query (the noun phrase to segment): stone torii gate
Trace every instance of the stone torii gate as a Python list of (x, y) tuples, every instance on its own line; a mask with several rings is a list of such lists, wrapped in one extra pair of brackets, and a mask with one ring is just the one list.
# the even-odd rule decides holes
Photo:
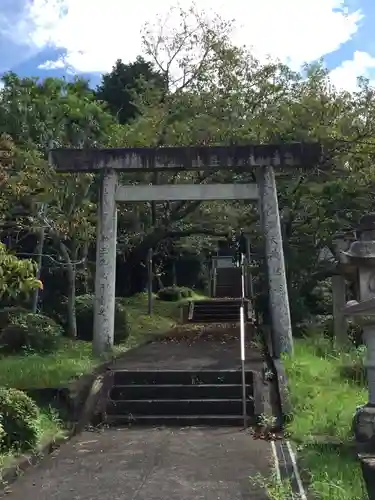
[[(318, 144), (293, 144), (244, 146), (138, 148), (124, 149), (53, 149), (50, 157), (58, 172), (65, 173), (97, 173), (101, 175), (100, 193), (98, 211), (96, 269), (93, 350), (96, 355), (101, 355), (112, 348), (114, 339), (114, 326), (117, 217), (116, 203), (148, 201), (231, 200), (245, 199), (258, 202), (262, 230), (264, 235), (269, 288), (270, 306), (276, 355), (293, 350), (292, 333), (276, 185), (274, 168), (280, 170), (313, 167), (320, 161), (321, 149)], [(130, 172), (145, 171), (200, 171), (222, 169), (255, 172), (256, 183), (156, 185), (122, 185), (118, 183), (118, 173), (122, 171)]]

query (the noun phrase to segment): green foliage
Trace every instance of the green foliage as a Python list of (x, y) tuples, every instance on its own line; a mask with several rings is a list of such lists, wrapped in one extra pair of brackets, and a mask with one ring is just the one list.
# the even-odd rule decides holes
[[(87, 294), (76, 297), (77, 336), (81, 340), (92, 340), (93, 336), (94, 312), (94, 295)], [(115, 313), (114, 340), (115, 344), (119, 344), (125, 341), (130, 336), (130, 327), (125, 307), (120, 299), (116, 299), (115, 306)]]
[(357, 348), (350, 351), (342, 354), (342, 362), (340, 368), (340, 374), (343, 379), (348, 381), (357, 383), (361, 387), (366, 386), (367, 382), (367, 371), (365, 366), (366, 352), (366, 348), (362, 345)]
[(35, 264), (30, 260), (21, 260), (8, 252), (4, 244), (0, 243), (0, 298), (7, 297), (14, 298), (22, 294), (26, 295), (36, 289), (41, 287), (41, 282), (35, 278)]
[(184, 298), (189, 298), (193, 296), (193, 291), (187, 287), (183, 287), (171, 286), (172, 287), (167, 287), (160, 289), (157, 295), (159, 299), (165, 301), (178, 301)]
[[(333, 346), (334, 338), (334, 323), (332, 314), (325, 314), (323, 315), (318, 315), (310, 316), (303, 322), (299, 324), (297, 328), (294, 329), (294, 337), (301, 337), (314, 338), (319, 337), (323, 343), (326, 342)], [(362, 345), (363, 341), (362, 337), (363, 331), (362, 327), (352, 320), (347, 320), (347, 337), (349, 341), (348, 344), (354, 347), (358, 347)]]
[(85, 81), (80, 79), (70, 82), (57, 78), (49, 78), (42, 80), (35, 78), (21, 78), (11, 72), (3, 75), (4, 88), (0, 96), (0, 131), (8, 134), (20, 145), (33, 143), (39, 150), (44, 152), (49, 146), (50, 139), (58, 146), (78, 145), (83, 142), (87, 144), (105, 140), (105, 132), (115, 122), (110, 114), (104, 111), (104, 106), (95, 100), (94, 93), (88, 87)]
[(134, 102), (134, 98), (147, 92), (147, 84), (162, 90), (166, 87), (163, 76), (155, 70), (150, 62), (146, 62), (142, 57), (137, 57), (134, 63), (124, 64), (121, 60), (117, 60), (110, 73), (103, 75), (101, 84), (97, 88), (96, 95), (97, 99), (108, 104), (110, 111), (116, 116), (118, 116), (119, 122), (123, 124), (128, 123), (139, 115), (139, 110), (137, 106)]
[(363, 365), (364, 349), (352, 349), (345, 353), (337, 351), (332, 340), (317, 335), (303, 340), (296, 340), (294, 357), (284, 357), (293, 415), (286, 428), (291, 438), (299, 444), (299, 460), (304, 470), (309, 472), (308, 496), (333, 500), (348, 500), (361, 499), (366, 497), (359, 461), (353, 449), (352, 426), (353, 417), (356, 407), (366, 403), (368, 395), (365, 382), (360, 373)]
[[(328, 312), (327, 294), (316, 294), (316, 285), (325, 281), (332, 271), (328, 260), (319, 261), (320, 252), (326, 247), (333, 250), (333, 234), (336, 230), (355, 225), (363, 212), (375, 210), (373, 157), (375, 124), (374, 89), (363, 78), (357, 91), (349, 92), (334, 88), (322, 64), (313, 64), (296, 73), (277, 61), (259, 61), (248, 51), (231, 43), (231, 25), (217, 18), (210, 23), (203, 14), (192, 9), (179, 15), (180, 24), (147, 27), (143, 38), (145, 54), (153, 65), (140, 58), (128, 65), (118, 60), (94, 93), (86, 82), (78, 79), (72, 82), (51, 78), (43, 80), (20, 77), (13, 73), (3, 76), (4, 88), (0, 95), (0, 133), (9, 138), (0, 145), (0, 182), (3, 189), (0, 206), (19, 225), (35, 234), (41, 226), (45, 228), (47, 252), (51, 258), (44, 261), (44, 268), (61, 264), (69, 276), (69, 293), (72, 304), (77, 271), (89, 278), (88, 261), (94, 245), (98, 186), (93, 175), (58, 175), (45, 162), (48, 145), (71, 147), (135, 147), (197, 145), (238, 145), (252, 143), (282, 143), (298, 141), (318, 141), (323, 145), (326, 159), (315, 171), (277, 178), (280, 207), (283, 213), (284, 246), (293, 322), (298, 324), (311, 314)], [(172, 245), (174, 250), (201, 253), (214, 249), (218, 236), (237, 227), (249, 228), (253, 245), (258, 245), (261, 238), (256, 207), (240, 200), (222, 202), (186, 202), (122, 204), (118, 211), (119, 254), (125, 255), (130, 268), (124, 271), (125, 291), (143, 290), (139, 269), (145, 263), (149, 247), (155, 249), (155, 262), (162, 262), (157, 278), (163, 281)], [(252, 173), (223, 170), (216, 172), (161, 172), (156, 178), (152, 172), (121, 173), (121, 180), (127, 183), (252, 182)], [(25, 207), (27, 217), (15, 217), (13, 209), (15, 201)], [(12, 229), (12, 241), (19, 252), (26, 251)], [(48, 213), (41, 213), (41, 202), (48, 203)], [(74, 318), (70, 317), (70, 334), (74, 337)]]
[(10, 324), (12, 323), (13, 318), (19, 315), (25, 314), (29, 314), (31, 312), (25, 308), (16, 306), (12, 306), (10, 307), (6, 307), (2, 309), (0, 309), (0, 331), (1, 331)]
[(32, 448), (37, 444), (39, 431), (38, 425), (39, 413), (38, 408), (32, 399), (23, 392), (19, 390), (11, 388), (0, 388), (0, 414), (2, 418), (1, 422), (1, 426), (3, 430), (2, 435), (0, 435), (0, 445), (3, 451), (7, 451), (15, 448), (21, 451), (25, 451)]
[(181, 287), (181, 294), (182, 298), (190, 298), (192, 297), (194, 293), (193, 290), (190, 289), (186, 287)]
[(0, 335), (0, 351), (4, 354), (15, 354), (24, 351), (28, 351), (40, 353), (50, 353), (57, 349), (62, 336), (63, 330), (54, 320), (41, 314), (36, 314), (28, 312), (15, 308), (8, 308), (0, 311), (0, 324), (1, 328)]
[[(78, 261), (86, 262), (88, 243), (92, 241), (95, 231), (97, 186), (93, 175), (61, 175), (46, 161), (48, 148), (53, 147), (101, 147), (109, 145), (118, 132), (118, 122), (95, 97), (86, 82), (78, 79), (72, 82), (68, 82), (62, 79), (48, 78), (42, 81), (36, 78), (21, 78), (12, 73), (3, 76), (4, 88), (0, 94), (0, 134), (4, 133), (12, 139), (14, 144), (13, 162), (1, 162), (6, 176), (11, 178), (11, 191), (8, 197), (8, 205), (13, 225), (40, 236), (41, 228), (44, 228), (49, 253), (51, 258), (44, 261), (45, 266), (60, 265), (69, 273), (69, 294), (74, 302), (74, 287), (76, 279), (76, 268), (74, 263)], [(75, 336), (75, 320), (70, 309), (68, 311), (69, 323), (69, 335)], [(13, 208), (16, 204), (23, 206), (26, 213), (24, 217), (15, 214)], [(18, 230), (10, 231), (12, 241), (17, 240)]]

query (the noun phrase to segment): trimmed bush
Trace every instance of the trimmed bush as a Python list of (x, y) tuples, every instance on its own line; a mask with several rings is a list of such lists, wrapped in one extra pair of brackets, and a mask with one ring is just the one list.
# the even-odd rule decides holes
[(0, 414), (2, 418), (1, 425), (3, 431), (0, 435), (0, 448), (5, 451), (15, 448), (21, 451), (25, 451), (32, 448), (37, 444), (39, 433), (39, 411), (37, 406), (33, 400), (23, 392), (19, 390), (11, 388), (0, 388)]
[(185, 287), (182, 287), (181, 290), (181, 294), (182, 298), (191, 298), (193, 295), (193, 290), (189, 288)]
[(3, 323), (3, 327), (0, 333), (0, 352), (7, 354), (15, 354), (26, 350), (33, 351), (40, 353), (50, 353), (57, 349), (64, 330), (52, 319), (44, 315), (27, 312), (6, 312), (2, 311), (0, 314), (0, 323), (2, 316)]
[(30, 311), (24, 308), (20, 307), (5, 307), (2, 309), (0, 309), (0, 331), (2, 330), (10, 324), (12, 323), (12, 318), (13, 318), (19, 314), (28, 314), (31, 312)]
[(166, 287), (161, 289), (158, 293), (158, 297), (160, 300), (173, 302), (181, 300), (183, 298), (187, 298), (192, 297), (193, 293), (191, 289), (184, 287), (170, 286), (172, 287)]
[[(91, 341), (93, 337), (94, 307), (94, 296), (88, 294), (86, 295), (77, 296), (76, 301), (77, 336), (81, 340)], [(119, 344), (125, 341), (130, 336), (130, 327), (125, 307), (120, 299), (116, 299), (115, 306), (115, 311), (114, 340), (115, 344)]]

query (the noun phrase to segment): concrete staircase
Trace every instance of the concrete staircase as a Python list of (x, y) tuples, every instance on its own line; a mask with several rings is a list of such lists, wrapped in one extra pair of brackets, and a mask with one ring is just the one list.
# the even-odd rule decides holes
[(216, 270), (216, 283), (214, 296), (219, 298), (223, 298), (227, 297), (236, 298), (241, 297), (242, 293), (241, 274), (241, 269), (234, 267), (232, 268), (220, 268)]
[(240, 313), (241, 299), (235, 299), (233, 300), (205, 300), (193, 302), (190, 306), (189, 317), (188, 321), (192, 323), (238, 323), (240, 320)]
[[(126, 369), (116, 369), (113, 373), (113, 386), (109, 394), (105, 415), (105, 422), (110, 425), (125, 425), (129, 424), (194, 426), (199, 425), (243, 425), (243, 402), (239, 339), (234, 340), (231, 348), (224, 339), (222, 327), (215, 330), (215, 325), (227, 325), (240, 322), (240, 310), (242, 299), (241, 269), (234, 267), (216, 268), (216, 289), (215, 298), (199, 301), (192, 301), (189, 305), (188, 322), (214, 325), (214, 331), (208, 335), (217, 339), (205, 343), (201, 336), (200, 343), (186, 344), (184, 348), (181, 343), (167, 343), (163, 349), (155, 344), (144, 348), (144, 352), (148, 352), (143, 361), (133, 362), (133, 367), (129, 366), (129, 361), (125, 365)], [(247, 423), (251, 425), (257, 423), (259, 417), (263, 412), (263, 397), (262, 356), (251, 348), (254, 361), (250, 368), (246, 366), (245, 378)], [(251, 305), (250, 301), (245, 301), (245, 323), (250, 319)], [(240, 330), (236, 324), (235, 329), (238, 335)]]
[[(129, 424), (150, 425), (172, 425), (185, 426), (208, 425), (243, 425), (243, 416), (241, 374), (240, 370), (158, 371), (131, 371), (121, 370), (114, 373), (114, 384), (107, 405), (105, 421), (109, 425), (125, 425)], [(246, 371), (246, 382), (247, 412), (249, 425), (255, 424), (262, 411), (261, 401), (262, 383), (260, 375), (256, 372)]]

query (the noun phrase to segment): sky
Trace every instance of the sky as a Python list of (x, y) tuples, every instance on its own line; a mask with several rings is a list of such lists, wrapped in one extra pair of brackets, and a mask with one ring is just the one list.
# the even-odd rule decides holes
[[(109, 72), (117, 59), (127, 62), (133, 61), (142, 52), (141, 33), (146, 22), (154, 23), (158, 15), (165, 19), (175, 1), (169, 0), (0, 0), (0, 74), (11, 70), (22, 76), (66, 76), (79, 75), (90, 79), (92, 86), (97, 85), (103, 73)], [(330, 72), (333, 83), (340, 88), (356, 90), (358, 76), (364, 76), (375, 82), (375, 40), (372, 35), (375, 22), (375, 0), (199, 0), (198, 7), (210, 17), (216, 13), (224, 19), (233, 20), (235, 29), (231, 35), (234, 43), (248, 46), (256, 56), (262, 60), (269, 57), (283, 61), (298, 71), (304, 63), (310, 63), (322, 58)], [(170, 14), (166, 29), (172, 29), (176, 19)], [(189, 8), (192, 0), (179, 0), (180, 7)]]

